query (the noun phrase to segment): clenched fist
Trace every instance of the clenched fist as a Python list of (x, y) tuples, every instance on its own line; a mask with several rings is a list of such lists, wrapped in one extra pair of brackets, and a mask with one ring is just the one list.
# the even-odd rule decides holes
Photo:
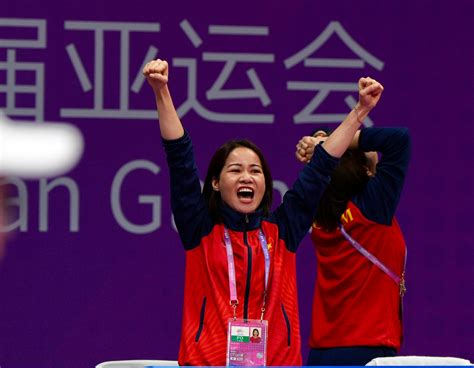
[(168, 81), (168, 75), (169, 71), (168, 68), (168, 64), (165, 60), (158, 59), (151, 61), (146, 64), (143, 70), (143, 74), (147, 79), (152, 88), (156, 91), (162, 88), (167, 85)]
[(358, 82), (359, 92), (359, 103), (360, 107), (364, 109), (371, 110), (378, 102), (384, 89), (384, 87), (376, 80), (369, 77), (364, 78), (360, 78)]
[(296, 150), (295, 155), (298, 160), (303, 163), (308, 163), (310, 160), (314, 152), (315, 146), (325, 141), (328, 137), (327, 133), (319, 129), (313, 136), (306, 136), (302, 137), (296, 146)]

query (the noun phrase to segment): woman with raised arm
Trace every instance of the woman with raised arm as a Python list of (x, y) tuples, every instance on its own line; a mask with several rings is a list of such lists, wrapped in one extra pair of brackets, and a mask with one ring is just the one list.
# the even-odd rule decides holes
[[(160, 129), (170, 171), (172, 209), (180, 237), (186, 252), (186, 267), (183, 318), (179, 359), (179, 365), (301, 365), (300, 339), (295, 266), (295, 251), (310, 227), (320, 198), (329, 181), (330, 175), (358, 129), (361, 121), (376, 104), (383, 89), (376, 81), (364, 78), (360, 80), (360, 100), (357, 106), (324, 143), (316, 148), (312, 159), (304, 168), (293, 186), (285, 195), (282, 203), (274, 212), (270, 212), (272, 196), (272, 178), (266, 161), (258, 147), (247, 140), (232, 140), (221, 146), (212, 157), (207, 173), (202, 194), (190, 138), (177, 116), (168, 87), (168, 63), (158, 59), (147, 64), (143, 71), (154, 92), (159, 116)], [(250, 344), (251, 333), (256, 328), (260, 333), (261, 342)]]
[[(410, 153), (410, 139), (407, 128), (366, 128), (356, 133), (348, 151), (343, 156), (338, 166), (332, 174), (331, 181), (319, 203), (311, 235), (317, 258), (317, 277), (313, 302), (310, 350), (307, 365), (364, 365), (374, 358), (395, 355), (400, 347), (402, 338), (401, 299), (406, 290), (404, 276), (406, 249), (404, 238), (394, 215), (399, 201), (408, 166)], [(298, 142), (296, 156), (302, 163), (310, 160), (315, 146), (330, 137), (325, 131), (318, 131), (311, 137), (304, 137)], [(379, 153), (382, 159), (378, 163)]]

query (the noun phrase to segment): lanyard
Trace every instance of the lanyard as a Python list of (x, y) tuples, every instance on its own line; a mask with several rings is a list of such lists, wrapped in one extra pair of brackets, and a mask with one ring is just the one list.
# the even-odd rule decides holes
[(354, 239), (347, 233), (342, 225), (340, 227), (341, 232), (346, 239), (355, 248), (376, 266), (389, 276), (399, 287), (399, 293), (402, 298), (406, 292), (405, 277), (405, 271), (407, 255), (407, 250), (405, 249), (404, 269), (400, 277), (394, 272), (386, 266), (376, 257), (368, 251), (359, 243)]
[[(226, 250), (228, 263), (229, 287), (230, 291), (230, 304), (233, 308), (233, 312), (234, 320), (236, 319), (236, 310), (238, 303), (236, 284), (235, 267), (234, 259), (233, 254), (232, 247), (229, 234), (227, 229), (228, 228), (224, 227), (224, 241), (226, 246)], [(266, 297), (267, 293), (268, 281), (270, 269), (270, 257), (267, 244), (266, 239), (261, 229), (259, 229), (258, 235), (261, 247), (264, 255), (265, 261), (265, 281), (263, 297), (263, 301), (261, 311), (261, 320), (263, 320), (263, 316), (265, 311)]]

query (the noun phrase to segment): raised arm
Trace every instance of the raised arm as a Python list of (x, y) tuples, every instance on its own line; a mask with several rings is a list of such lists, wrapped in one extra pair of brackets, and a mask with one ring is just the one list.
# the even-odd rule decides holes
[(346, 117), (342, 123), (338, 126), (329, 137), (322, 131), (317, 132), (313, 137), (305, 136), (298, 142), (296, 154), (297, 159), (305, 163), (309, 162), (313, 154), (315, 145), (323, 141), (322, 146), (332, 157), (340, 158), (349, 146), (354, 144), (358, 138), (355, 136), (363, 121), (378, 102), (384, 89), (382, 85), (374, 79), (368, 77), (366, 78), (360, 78), (358, 83), (359, 93), (359, 100), (356, 105)]
[(368, 128), (361, 131), (358, 147), (366, 152), (373, 151), (381, 153), (381, 160), (376, 166), (375, 175), (368, 182), (363, 192), (358, 194), (353, 200), (354, 202), (368, 219), (381, 224), (390, 225), (394, 216), (399, 202), (410, 160), (411, 141), (408, 129), (404, 128)]
[[(348, 148), (350, 144), (354, 144), (354, 137), (364, 119), (379, 100), (383, 89), (381, 84), (370, 78), (360, 78), (359, 83), (359, 102), (343, 121), (329, 137), (323, 131), (315, 137), (305, 137), (310, 138), (307, 143), (302, 139), (297, 146), (297, 156), (302, 162), (307, 162), (293, 186), (285, 195), (281, 204), (274, 213), (279, 223), (283, 224), (280, 229), (282, 238), (284, 239), (288, 249), (292, 251), (296, 250), (301, 240), (307, 232), (315, 216), (320, 199), (329, 183), (332, 172), (338, 164), (338, 160)], [(315, 145), (322, 141), (322, 145)]]
[(166, 153), (170, 176), (171, 205), (176, 225), (184, 247), (189, 250), (199, 245), (201, 234), (207, 230), (211, 225), (206, 206), (201, 195), (201, 188), (190, 137), (185, 131), (174, 107), (168, 87), (168, 62), (159, 59), (150, 62), (144, 67), (143, 72), (152, 88), (155, 94), (156, 103), (162, 140)]
[(146, 64), (143, 70), (143, 73), (154, 91), (160, 127), (161, 136), (166, 140), (174, 140), (184, 136), (184, 130), (173, 103), (168, 86), (168, 77), (169, 71), (167, 62), (163, 60), (157, 59)]

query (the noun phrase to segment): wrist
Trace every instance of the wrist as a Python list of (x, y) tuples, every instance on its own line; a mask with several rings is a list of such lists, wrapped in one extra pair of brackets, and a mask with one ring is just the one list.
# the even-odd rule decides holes
[(168, 84), (164, 84), (153, 88), (154, 93), (157, 100), (162, 100), (166, 97), (169, 96), (169, 91), (167, 85)]
[(353, 111), (359, 124), (363, 124), (364, 119), (367, 117), (371, 109), (371, 108), (364, 106), (363, 106), (358, 102), (355, 106), (352, 111)]

